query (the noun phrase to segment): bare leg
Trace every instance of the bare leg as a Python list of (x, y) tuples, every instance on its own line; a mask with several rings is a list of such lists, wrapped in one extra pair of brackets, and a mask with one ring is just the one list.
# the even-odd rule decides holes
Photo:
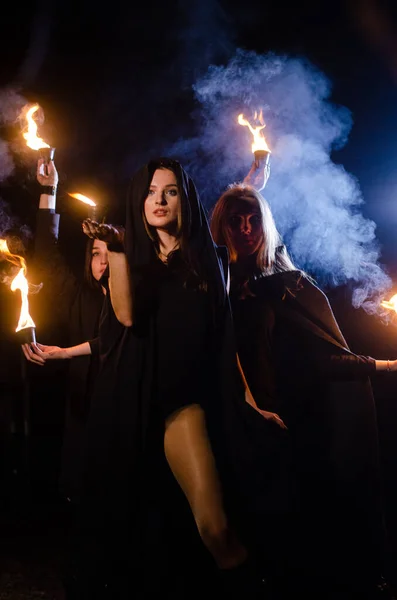
[(193, 404), (175, 412), (167, 419), (166, 424), (164, 443), (166, 458), (175, 477), (186, 496), (191, 508), (200, 535), (204, 543), (214, 558), (219, 568), (224, 569), (230, 569), (243, 563), (247, 557), (247, 551), (229, 527), (223, 506), (221, 488), (213, 454), (207, 432), (204, 412), (199, 405)]

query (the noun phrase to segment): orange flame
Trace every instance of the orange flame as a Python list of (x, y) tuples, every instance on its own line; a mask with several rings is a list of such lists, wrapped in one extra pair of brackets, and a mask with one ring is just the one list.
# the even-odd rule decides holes
[[(38, 128), (37, 124), (32, 116), (40, 109), (38, 103), (27, 110), (25, 117), (27, 121), (27, 131), (23, 132), (23, 136), (26, 140), (27, 146), (35, 150), (39, 150), (42, 148), (49, 148), (50, 146), (41, 138), (37, 136), (37, 132)], [(22, 112), (26, 111), (26, 106), (25, 108)]]
[(266, 125), (263, 119), (262, 111), (260, 111), (259, 116), (255, 111), (254, 119), (260, 122), (260, 125), (253, 127), (244, 117), (242, 113), (238, 115), (238, 123), (243, 126), (247, 126), (250, 130), (252, 134), (253, 138), (253, 142), (251, 148), (253, 153), (259, 150), (264, 150), (270, 153), (270, 150), (264, 137), (262, 131)]
[(68, 195), (84, 203), (94, 207), (96, 206), (96, 203), (91, 199), (87, 197), (82, 194), (78, 193), (69, 193)]
[(394, 294), (389, 301), (387, 301), (385, 300), (381, 302), (381, 306), (390, 310), (394, 310), (397, 314), (397, 294)]
[(12, 291), (19, 289), (21, 292), (21, 300), (22, 302), (20, 316), (17, 327), (15, 331), (17, 332), (28, 327), (36, 327), (29, 313), (28, 295), (29, 289), (29, 285), (25, 276), (26, 274), (26, 263), (23, 257), (10, 253), (6, 240), (0, 238), (0, 253), (4, 254), (6, 259), (13, 264), (20, 267), (20, 269), (17, 275), (12, 281), (10, 286)]

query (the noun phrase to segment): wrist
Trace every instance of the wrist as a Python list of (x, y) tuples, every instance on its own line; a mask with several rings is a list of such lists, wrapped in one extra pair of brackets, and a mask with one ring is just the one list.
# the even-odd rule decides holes
[(57, 185), (41, 185), (40, 193), (43, 194), (45, 194), (51, 196), (56, 196), (57, 189)]

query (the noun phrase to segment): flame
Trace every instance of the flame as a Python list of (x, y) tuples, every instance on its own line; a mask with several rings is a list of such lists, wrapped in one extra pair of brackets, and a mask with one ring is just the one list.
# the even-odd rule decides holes
[(25, 267), (26, 270), (26, 265), (24, 260), (23, 257), (18, 256), (11, 253), (8, 248), (7, 241), (4, 239), (0, 239), (0, 253), (5, 254), (6, 256), (6, 260), (7, 260), (16, 266), (21, 267), (21, 265)]
[(19, 289), (21, 292), (21, 300), (22, 302), (20, 316), (17, 327), (15, 331), (17, 332), (28, 327), (36, 327), (29, 313), (28, 297), (29, 285), (25, 276), (26, 274), (26, 263), (23, 257), (10, 253), (6, 240), (0, 238), (0, 252), (5, 255), (6, 259), (13, 264), (20, 267), (18, 274), (12, 281), (10, 286), (12, 291)]
[(253, 138), (253, 142), (251, 148), (253, 153), (259, 150), (264, 150), (270, 153), (270, 150), (263, 135), (262, 131), (266, 125), (263, 120), (262, 110), (258, 115), (255, 111), (254, 119), (259, 121), (260, 125), (253, 127), (244, 117), (242, 113), (238, 115), (238, 123), (243, 126), (247, 126), (250, 130), (252, 134)]
[(44, 140), (37, 136), (37, 132), (38, 128), (37, 124), (33, 118), (33, 116), (40, 108), (37, 103), (27, 110), (25, 117), (27, 121), (27, 131), (23, 132), (23, 136), (26, 140), (27, 146), (35, 150), (38, 150), (42, 148), (48, 148), (50, 147)]
[(96, 206), (96, 203), (91, 199), (87, 197), (82, 194), (78, 193), (69, 193), (70, 196), (83, 202), (84, 203), (94, 207)]
[(381, 302), (381, 306), (388, 309), (393, 310), (396, 312), (397, 312), (397, 294), (394, 294), (389, 301), (384, 300), (384, 301)]
[(17, 332), (28, 327), (35, 327), (35, 324), (32, 319), (29, 313), (28, 296), (28, 282), (25, 276), (24, 269), (25, 268), (21, 268), (17, 276), (13, 280), (11, 284), (11, 290), (14, 291), (19, 288), (21, 292), (21, 298), (22, 302), (20, 316), (16, 330)]

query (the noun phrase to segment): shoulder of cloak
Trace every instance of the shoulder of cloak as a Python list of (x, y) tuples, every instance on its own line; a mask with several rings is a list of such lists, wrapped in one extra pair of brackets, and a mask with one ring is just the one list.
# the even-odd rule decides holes
[(328, 299), (324, 292), (313, 282), (303, 274), (299, 280), (299, 286), (296, 292), (288, 295), (288, 304), (300, 315), (302, 324), (305, 323), (307, 327), (311, 329), (313, 333), (322, 337), (348, 350), (348, 346), (334, 315), (332, 308)]

